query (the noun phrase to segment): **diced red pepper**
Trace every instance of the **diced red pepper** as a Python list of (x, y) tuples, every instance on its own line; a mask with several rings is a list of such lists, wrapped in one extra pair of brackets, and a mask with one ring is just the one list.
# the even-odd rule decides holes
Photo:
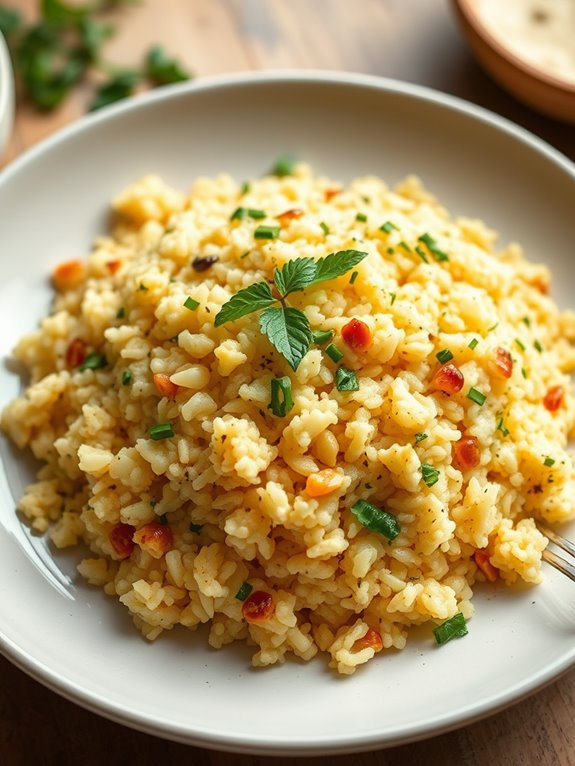
[(447, 394), (454, 394), (459, 392), (462, 388), (464, 384), (464, 377), (459, 368), (452, 364), (445, 364), (437, 370), (432, 380), (432, 387)]
[(106, 262), (106, 265), (111, 274), (115, 274), (118, 271), (122, 264), (122, 260), (116, 259)]
[(513, 369), (513, 360), (510, 352), (502, 347), (497, 347), (495, 351), (495, 357), (492, 361), (490, 366), (493, 373), (498, 377), (507, 379), (511, 377)]
[(548, 389), (543, 399), (543, 403), (546, 409), (551, 412), (557, 411), (562, 404), (564, 399), (564, 388), (561, 386), (553, 386)]
[(112, 529), (109, 534), (109, 540), (118, 557), (122, 559), (128, 558), (131, 554), (135, 546), (133, 539), (134, 534), (136, 530), (134, 526), (124, 523), (117, 523)]
[(173, 547), (173, 535), (170, 527), (154, 521), (149, 523), (138, 529), (133, 538), (134, 542), (138, 544), (144, 551), (148, 553), (154, 558), (159, 559)]
[(297, 208), (293, 208), (285, 211), (277, 216), (278, 220), (282, 222), (294, 219), (300, 219), (304, 214), (304, 210)]
[(354, 318), (342, 328), (342, 337), (347, 346), (356, 351), (364, 351), (368, 349), (372, 342), (372, 334), (368, 325), (359, 319)]
[(79, 338), (75, 338), (70, 343), (67, 348), (65, 357), (66, 365), (69, 369), (74, 369), (80, 366), (85, 360), (87, 347), (86, 342)]
[(243, 616), (248, 622), (257, 623), (263, 622), (270, 618), (275, 613), (275, 602), (273, 596), (268, 592), (260, 590), (255, 590), (245, 600), (242, 605), (242, 612)]
[(489, 550), (485, 549), (476, 549), (474, 556), (474, 560), (478, 567), (483, 573), (488, 581), (492, 582), (496, 582), (499, 576), (498, 569), (491, 564)]
[(455, 468), (461, 471), (466, 471), (479, 465), (480, 459), (480, 453), (478, 441), (474, 436), (463, 436), (460, 440), (454, 443), (452, 449), (452, 462)]
[(355, 641), (353, 647), (353, 651), (359, 651), (365, 648), (372, 648), (376, 652), (383, 650), (383, 641), (380, 633), (369, 626), (367, 633), (361, 638)]

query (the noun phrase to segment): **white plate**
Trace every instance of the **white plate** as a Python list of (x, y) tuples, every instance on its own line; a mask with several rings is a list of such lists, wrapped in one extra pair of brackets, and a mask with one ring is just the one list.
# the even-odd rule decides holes
[(5, 146), (12, 128), (14, 104), (14, 94), (12, 70), (9, 55), (4, 38), (0, 32), (0, 157)]
[[(309, 73), (230, 77), (164, 90), (84, 120), (35, 149), (0, 174), (0, 354), (5, 357), (18, 337), (34, 325), (50, 303), (47, 276), (54, 263), (87, 253), (93, 236), (105, 229), (108, 200), (128, 182), (152, 170), (180, 188), (188, 188), (194, 176), (229, 171), (240, 180), (266, 171), (278, 154), (289, 150), (310, 162), (316, 170), (341, 181), (372, 172), (394, 182), (409, 173), (417, 172), (453, 213), (481, 217), (501, 230), (503, 240), (520, 239), (532, 260), (547, 260), (555, 272), (554, 293), (564, 306), (573, 297), (572, 252), (575, 187), (575, 169), (566, 159), (518, 128), (469, 104), (420, 88), (364, 76)], [(33, 538), (13, 514), (14, 503), (29, 475), (25, 461), (2, 440), (3, 469), (0, 473), (0, 648), (13, 662), (59, 693), (96, 712), (139, 729), (184, 742), (230, 750), (273, 754), (334, 753), (396, 744), (446, 730), (506, 706), (552, 680), (575, 662), (575, 604), (573, 583), (549, 568), (545, 584), (533, 590), (480, 589), (468, 637), (437, 649), (426, 632), (414, 637), (402, 653), (386, 653), (350, 678), (335, 678), (321, 658), (306, 666), (295, 662), (263, 671), (249, 669), (249, 651), (238, 644), (217, 652), (206, 647), (205, 636), (177, 630), (150, 646), (138, 636), (123, 608), (83, 583), (74, 573), (75, 553), (51, 555), (42, 539)], [(0, 372), (0, 405), (17, 393), (18, 380), (5, 367)]]

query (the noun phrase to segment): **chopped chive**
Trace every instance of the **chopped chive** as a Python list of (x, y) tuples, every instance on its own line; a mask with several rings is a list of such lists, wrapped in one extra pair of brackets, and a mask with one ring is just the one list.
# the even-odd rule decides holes
[(533, 345), (534, 345), (534, 348), (540, 353), (544, 352), (543, 351), (543, 348), (539, 340), (536, 340)]
[(431, 465), (424, 463), (421, 465), (422, 479), (429, 488), (439, 481), (440, 471)]
[(349, 280), (349, 283), (353, 285), (355, 282), (357, 278), (359, 272), (358, 271), (353, 271)]
[(395, 251), (393, 247), (388, 247), (386, 251), (388, 253), (386, 254), (392, 255), (396, 252)]
[(420, 432), (415, 434), (415, 443), (419, 443), (423, 441), (428, 438), (428, 434), (423, 432)]
[(520, 339), (516, 338), (515, 341), (515, 343), (521, 351), (525, 351), (526, 349), (525, 345), (522, 343)]
[(523, 366), (521, 369), (521, 373), (524, 379), (527, 379), (528, 375), (526, 370)]
[(243, 601), (249, 596), (253, 589), (253, 586), (248, 582), (243, 582), (235, 596), (236, 600)]
[(158, 519), (160, 523), (161, 524), (165, 526), (168, 525), (168, 518), (166, 513), (165, 513), (161, 515), (160, 515)]
[(498, 324), (498, 322), (497, 322), (487, 330), (488, 333), (493, 331), (497, 328)]
[(133, 374), (131, 370), (127, 369), (123, 371), (122, 376), (122, 380), (121, 378), (122, 385), (126, 386), (130, 384), (132, 380), (133, 376)]
[(198, 534), (200, 533), (203, 527), (203, 525), (197, 524), (193, 522), (190, 522), (189, 527), (189, 531)]
[(459, 612), (451, 618), (447, 620), (437, 627), (433, 629), (434, 636), (438, 645), (442, 645), (454, 638), (464, 637), (468, 632), (465, 619), (462, 613)]
[(399, 246), (407, 252), (410, 253), (412, 252), (410, 247), (409, 246), (406, 242), (402, 240), (399, 244)]
[(107, 366), (107, 361), (105, 356), (101, 354), (97, 353), (90, 353), (85, 359), (79, 368), (80, 371), (84, 371), (90, 369), (94, 370), (103, 368), (103, 367)]
[(240, 259), (243, 259), (250, 255), (250, 250), (246, 251), (240, 256)]
[(417, 246), (416, 245), (415, 250), (415, 251), (424, 263), (429, 263), (429, 261), (426, 254), (421, 247)]
[(297, 164), (297, 160), (293, 154), (284, 154), (277, 159), (272, 169), (271, 174), (280, 177), (292, 175)]
[(438, 247), (437, 243), (433, 237), (426, 232), (417, 239), (425, 244), (431, 253), (437, 261), (449, 261), (449, 256), (443, 251)]
[(555, 464), (555, 460), (549, 456), (545, 458), (544, 462), (544, 466), (547, 467), (551, 467)]
[(329, 226), (323, 221), (319, 224), (323, 231), (326, 236), (330, 233), (330, 231)]
[(357, 375), (354, 371), (342, 366), (337, 369), (335, 378), (337, 390), (342, 392), (353, 391), (358, 391), (360, 387)]
[(126, 314), (125, 309), (124, 307), (121, 307), (118, 311), (116, 315), (116, 319), (121, 319), (125, 318)]
[(313, 343), (319, 346), (322, 346), (328, 342), (331, 341), (334, 336), (334, 332), (331, 330), (326, 330), (324, 331), (320, 330), (318, 331), (312, 331), (312, 339)]
[(396, 299), (396, 293), (390, 293), (390, 297), (391, 299), (390, 304), (392, 307)]
[(367, 529), (381, 534), (391, 541), (397, 537), (401, 531), (400, 525), (396, 517), (390, 513), (364, 500), (359, 500), (351, 507), (351, 511), (361, 524)]
[(343, 352), (334, 344), (330, 344), (326, 349), (326, 353), (332, 361), (336, 363), (340, 361), (344, 356)]
[(150, 289), (142, 283), (140, 283), (138, 289), (140, 291), (147, 291)]
[(390, 221), (387, 221), (379, 227), (380, 230), (388, 234), (392, 233), (392, 231), (399, 231), (399, 228), (394, 224)]
[(266, 217), (265, 211), (257, 209), (253, 209), (241, 207), (238, 207), (232, 214), (230, 217), (230, 221), (237, 220), (243, 220), (248, 216), (254, 219), (262, 219)]
[(437, 359), (441, 364), (445, 364), (450, 361), (454, 358), (454, 356), (450, 349), (443, 349), (435, 355)]
[(367, 222), (367, 216), (365, 213), (359, 212), (356, 215), (355, 220), (361, 222)]
[(482, 406), (485, 402), (487, 397), (481, 392), (477, 388), (472, 387), (467, 394), (467, 398), (474, 402), (480, 406)]
[(528, 327), (532, 326), (531, 325), (531, 321), (529, 317), (526, 316), (522, 318), (523, 323)]
[(154, 440), (161, 440), (167, 438), (174, 437), (174, 432), (173, 427), (171, 423), (162, 423), (150, 427), (149, 432), (149, 436)]
[(478, 339), (474, 338), (469, 342), (468, 347), (472, 350), (474, 350), (477, 346), (479, 342)]
[(190, 310), (195, 310), (199, 307), (200, 303), (196, 300), (194, 299), (190, 296), (188, 296), (183, 304), (184, 307)]
[(508, 436), (510, 432), (509, 431), (505, 426), (504, 423), (503, 417), (500, 417), (500, 418), (497, 425), (497, 430), (501, 432), (504, 437)]
[(288, 412), (293, 408), (293, 403), (291, 387), (291, 381), (289, 377), (285, 376), (284, 377), (271, 379), (271, 401), (267, 408), (272, 410), (273, 414), (279, 417), (285, 417)]
[(241, 186), (240, 192), (242, 196), (246, 194), (250, 191), (251, 187), (250, 182), (246, 181), (244, 181)]
[(257, 209), (247, 209), (247, 214), (253, 219), (262, 219), (266, 217), (266, 215), (265, 211)]
[(279, 226), (260, 225), (255, 229), (254, 236), (255, 239), (275, 239), (279, 237), (280, 230)]

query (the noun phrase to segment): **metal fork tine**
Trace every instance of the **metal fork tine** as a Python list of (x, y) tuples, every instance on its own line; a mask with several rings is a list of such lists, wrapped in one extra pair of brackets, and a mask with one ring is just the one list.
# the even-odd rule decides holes
[(575, 557), (575, 544), (569, 540), (559, 535), (551, 529), (537, 521), (537, 525), (540, 531), (553, 543), (568, 553)]
[(572, 580), (575, 581), (575, 567), (565, 559), (551, 551), (547, 549), (545, 549), (542, 554), (542, 558), (554, 567), (560, 571)]

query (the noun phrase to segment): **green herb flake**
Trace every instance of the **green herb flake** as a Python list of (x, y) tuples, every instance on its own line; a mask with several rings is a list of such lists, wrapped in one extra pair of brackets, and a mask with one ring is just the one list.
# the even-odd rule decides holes
[(317, 331), (312, 331), (312, 340), (315, 345), (322, 346), (331, 341), (334, 336), (334, 332), (331, 330), (327, 330), (323, 331), (319, 330)]
[(133, 374), (131, 370), (127, 369), (123, 371), (121, 381), (123, 386), (126, 386), (130, 384), (132, 380), (133, 376)]
[(126, 314), (125, 308), (123, 307), (122, 307), (117, 311), (116, 318), (117, 319), (121, 319), (125, 318)]
[(334, 363), (338, 363), (344, 357), (344, 353), (334, 344), (330, 344), (326, 349), (326, 353), (329, 357)]
[(166, 513), (165, 513), (161, 515), (160, 515), (158, 519), (161, 525), (162, 524), (164, 526), (168, 525), (168, 518)]
[(173, 437), (174, 433), (173, 427), (171, 423), (161, 423), (150, 427), (149, 432), (150, 439), (157, 440), (155, 441)]
[(391, 221), (387, 221), (378, 228), (382, 231), (388, 234), (391, 234), (394, 230), (399, 232), (399, 228), (394, 224)]
[(245, 251), (240, 257), (240, 259), (244, 259), (250, 255), (251, 251), (249, 250), (247, 251)]
[(242, 196), (248, 193), (251, 189), (251, 185), (249, 181), (244, 181), (241, 186), (240, 189), (240, 193)]
[(479, 342), (477, 338), (473, 338), (469, 343), (468, 346), (471, 350), (475, 350)]
[(203, 525), (197, 524), (193, 522), (190, 522), (189, 527), (189, 531), (193, 533), (198, 534), (202, 531), (203, 527)]
[(415, 434), (415, 443), (419, 443), (423, 441), (428, 438), (428, 434), (423, 432), (420, 432)]
[(200, 303), (196, 300), (190, 296), (188, 296), (183, 304), (184, 307), (192, 311), (196, 310), (199, 307)]
[(367, 222), (367, 216), (365, 213), (359, 212), (357, 214), (356, 212), (355, 220), (359, 222)]
[(436, 355), (437, 360), (442, 364), (446, 364), (454, 358), (454, 356), (450, 349), (444, 349), (439, 352)]
[(489, 333), (493, 331), (497, 328), (498, 324), (498, 322), (495, 323), (495, 324), (487, 329), (488, 334)]
[(337, 390), (343, 392), (347, 392), (358, 391), (360, 387), (356, 372), (342, 366), (340, 366), (336, 371), (335, 381)]
[(402, 240), (399, 244), (399, 248), (400, 247), (406, 252), (411, 253), (412, 251), (410, 247), (406, 242)]
[(330, 231), (329, 227), (325, 222), (321, 221), (320, 224), (319, 224), (323, 231), (326, 236), (330, 233)]
[(505, 426), (504, 422), (503, 417), (500, 417), (498, 422), (497, 425), (497, 430), (501, 432), (504, 438), (508, 436), (510, 432), (509, 431)]
[(396, 252), (395, 251), (393, 247), (388, 247), (386, 250), (387, 254), (392, 255)]
[(556, 461), (552, 458), (548, 456), (547, 456), (544, 461), (544, 463), (543, 463), (545, 467), (552, 467), (555, 463)]
[(390, 293), (390, 304), (392, 307), (397, 297), (396, 293)]
[(230, 217), (230, 221), (239, 220), (243, 220), (247, 217), (254, 219), (262, 219), (266, 217), (266, 213), (262, 210), (242, 207), (237, 207), (234, 211)]
[(524, 379), (526, 379), (528, 378), (528, 374), (526, 368), (522, 367), (521, 369), (521, 373)]
[(254, 238), (262, 240), (273, 240), (278, 238), (280, 233), (280, 226), (263, 225), (259, 225), (254, 232)]
[(515, 341), (515, 343), (520, 350), (524, 352), (526, 350), (526, 346), (524, 345), (520, 339), (516, 338)]
[(424, 263), (429, 263), (429, 261), (426, 254), (421, 247), (417, 246), (415, 246), (415, 251), (420, 258)]
[(93, 112), (118, 101), (124, 99), (133, 94), (135, 88), (142, 78), (140, 72), (125, 70), (117, 73), (110, 79), (97, 89), (96, 93), (89, 106), (89, 111)]
[(107, 366), (107, 361), (105, 356), (101, 354), (97, 353), (90, 353), (85, 359), (79, 368), (80, 371), (84, 371), (89, 369), (94, 370), (103, 368)]
[(359, 273), (358, 271), (353, 271), (349, 280), (349, 282), (352, 286), (354, 284), (357, 278)]
[(235, 596), (236, 599), (243, 602), (249, 596), (253, 589), (253, 586), (248, 582), (243, 582)]
[(437, 627), (433, 629), (435, 639), (438, 645), (442, 645), (455, 638), (459, 638), (465, 636), (468, 632), (465, 619), (462, 613), (459, 612), (451, 618), (447, 620)]
[(365, 528), (383, 535), (390, 541), (394, 540), (398, 536), (401, 531), (400, 523), (395, 516), (388, 512), (364, 500), (358, 500), (351, 508), (352, 513)]
[(145, 285), (142, 283), (140, 283), (138, 287), (138, 291), (145, 292), (149, 290), (149, 288)]
[(289, 306), (279, 308), (275, 307), (267, 308), (260, 314), (259, 323), (260, 332), (268, 337), (269, 341), (295, 371), (310, 348), (312, 341), (312, 331), (306, 315), (300, 310)]
[(472, 387), (467, 394), (467, 398), (480, 406), (482, 406), (485, 402), (487, 397), (481, 392), (477, 388)]
[(421, 467), (421, 471), (423, 480), (428, 487), (430, 487), (437, 483), (440, 475), (440, 471), (430, 464), (422, 463)]
[(428, 249), (435, 259), (435, 260), (439, 262), (444, 261), (449, 261), (449, 256), (443, 251), (438, 247), (437, 243), (433, 237), (427, 233), (425, 233), (418, 238), (418, 239), (426, 245)]
[(531, 325), (531, 321), (529, 317), (526, 316), (522, 318), (522, 322), (528, 327), (532, 326)]
[(268, 409), (271, 409), (274, 415), (278, 417), (285, 417), (288, 412), (293, 408), (293, 403), (291, 387), (291, 381), (289, 377), (285, 376), (284, 377), (271, 379), (271, 400)]
[(145, 60), (144, 71), (147, 78), (156, 85), (163, 85), (172, 84), (189, 80), (190, 76), (176, 59), (170, 58), (161, 46), (155, 45), (148, 52)]
[(271, 174), (280, 177), (292, 175), (297, 164), (297, 158), (291, 154), (287, 153), (280, 156), (276, 161), (272, 169)]
[(533, 346), (534, 344), (534, 348), (540, 353), (544, 352), (543, 351), (543, 348), (539, 340), (535, 340)]

